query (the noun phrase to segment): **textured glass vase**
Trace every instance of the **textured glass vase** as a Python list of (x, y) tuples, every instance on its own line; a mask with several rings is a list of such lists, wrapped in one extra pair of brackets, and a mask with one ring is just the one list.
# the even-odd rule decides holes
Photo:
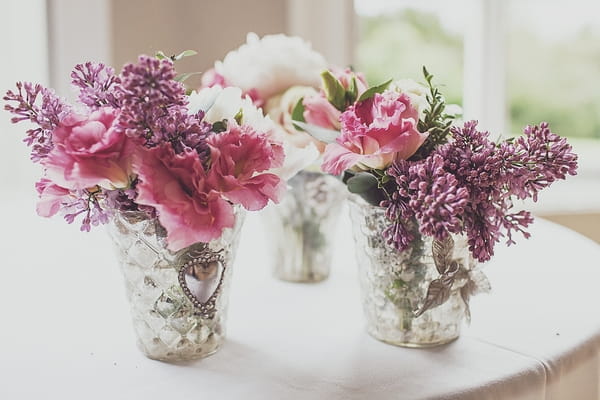
[(346, 197), (346, 190), (343, 184), (335, 177), (317, 172), (302, 171), (288, 181), (288, 191), (278, 205), (274, 205), (265, 210), (265, 220), (268, 230), (273, 275), (282, 280), (296, 282), (318, 282), (326, 279), (329, 275), (333, 251), (332, 240), (334, 236), (342, 202)]
[(364, 314), (366, 318), (368, 332), (377, 339), (392, 344), (407, 347), (430, 347), (450, 342), (459, 337), (463, 319), (470, 319), (469, 304), (470, 295), (489, 290), (489, 283), (470, 255), (465, 237), (461, 235), (452, 235), (444, 241), (437, 241), (430, 237), (420, 235), (415, 220), (412, 230), (416, 237), (408, 249), (400, 252), (388, 245), (381, 234), (391, 223), (386, 217), (384, 208), (370, 205), (357, 196), (352, 196), (349, 202), (357, 256), (358, 271)]
[(183, 361), (206, 357), (216, 352), (224, 341), (228, 301), (233, 262), (244, 214), (242, 210), (236, 209), (236, 222), (233, 229), (225, 229), (221, 237), (208, 243), (197, 243), (176, 252), (166, 249), (165, 231), (156, 218), (149, 218), (143, 212), (120, 212), (115, 215), (109, 229), (123, 274), (139, 349), (150, 358), (165, 361)]

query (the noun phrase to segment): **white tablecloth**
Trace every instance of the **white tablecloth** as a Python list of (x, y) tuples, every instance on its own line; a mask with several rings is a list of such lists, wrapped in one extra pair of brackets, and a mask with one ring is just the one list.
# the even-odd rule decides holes
[(136, 349), (121, 277), (108, 238), (102, 228), (87, 235), (59, 220), (46, 220), (35, 216), (32, 199), (2, 201), (0, 296), (0, 399), (168, 399), (191, 398), (238, 399), (509, 399), (513, 400), (570, 399), (600, 399), (600, 312), (600, 246), (572, 232), (539, 219), (532, 229), (533, 237), (507, 249), (499, 245), (496, 257), (484, 267), (493, 287), (493, 293), (472, 298), (473, 321), (456, 342), (428, 350), (399, 348), (379, 342), (365, 333), (358, 288), (349, 219), (344, 211), (335, 243), (336, 249), (331, 277), (322, 283), (309, 285), (280, 282), (270, 277), (266, 248), (270, 239), (260, 223), (260, 215), (250, 215), (246, 221), (234, 273), (228, 323), (228, 342), (213, 356), (193, 363), (174, 365), (147, 359)]

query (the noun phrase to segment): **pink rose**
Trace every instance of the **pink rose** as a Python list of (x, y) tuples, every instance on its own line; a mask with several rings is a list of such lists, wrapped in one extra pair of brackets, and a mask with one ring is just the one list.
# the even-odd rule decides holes
[(53, 148), (43, 163), (49, 178), (61, 186), (73, 189), (84, 189), (98, 185), (107, 188), (123, 188), (128, 186), (131, 169), (131, 154), (132, 148), (129, 140), (123, 132), (115, 129), (114, 125), (119, 111), (109, 108), (101, 108), (88, 116), (72, 113), (61, 120), (58, 127), (52, 132)]
[(234, 217), (232, 205), (222, 198), (220, 194), (207, 184), (205, 171), (197, 153), (193, 151), (175, 154), (171, 146), (167, 143), (151, 149), (139, 148), (135, 155), (135, 171), (138, 175), (139, 182), (136, 187), (138, 193), (136, 203), (154, 207), (157, 211), (159, 221), (167, 231), (167, 242), (169, 250), (176, 251), (197, 242), (208, 242), (219, 237), (222, 233), (223, 229), (234, 225)]
[(284, 158), (283, 146), (269, 141), (265, 135), (259, 134), (248, 125), (238, 126), (230, 123), (227, 131), (212, 135), (207, 139), (211, 152), (211, 168), (208, 174), (208, 182), (233, 203), (241, 204), (248, 210), (258, 210), (265, 207), (269, 199), (277, 203), (285, 188), (285, 183), (275, 174), (261, 172), (282, 166)]
[(417, 131), (418, 111), (411, 105), (408, 95), (387, 91), (382, 94), (376, 94), (373, 98), (357, 103), (344, 112), (341, 117), (342, 128), (340, 136), (334, 142), (327, 145), (324, 155), (323, 170), (330, 173), (338, 175), (348, 168), (363, 169), (382, 169), (388, 166), (396, 159), (406, 159), (413, 155), (426, 139), (427, 134)]
[(324, 94), (322, 94), (304, 98), (303, 105), (305, 109), (303, 115), (307, 123), (319, 126), (327, 129), (340, 130), (340, 120), (341, 112), (334, 107), (326, 98)]
[(70, 197), (70, 190), (59, 186), (55, 184), (46, 178), (42, 178), (35, 186), (41, 200), (37, 203), (36, 210), (38, 214), (43, 217), (51, 217), (58, 212), (63, 202), (67, 201)]

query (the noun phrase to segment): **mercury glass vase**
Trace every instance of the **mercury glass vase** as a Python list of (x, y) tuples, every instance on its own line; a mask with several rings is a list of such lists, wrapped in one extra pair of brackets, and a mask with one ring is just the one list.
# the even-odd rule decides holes
[(332, 242), (339, 217), (342, 202), (346, 197), (346, 189), (337, 178), (318, 172), (301, 171), (288, 181), (288, 190), (278, 205), (273, 205), (265, 210), (265, 220), (269, 234), (272, 268), (273, 275), (277, 278), (285, 281), (310, 283), (322, 281), (329, 276), (333, 250)]
[(357, 196), (351, 196), (350, 211), (356, 248), (358, 270), (363, 308), (369, 334), (377, 339), (390, 344), (406, 347), (430, 347), (448, 343), (459, 337), (463, 321), (470, 318), (469, 299), (471, 295), (489, 290), (489, 283), (470, 255), (466, 238), (461, 235), (452, 235), (442, 241), (437, 241), (431, 237), (419, 234), (417, 222), (413, 221), (412, 231), (416, 238), (407, 250), (399, 251), (386, 243), (382, 233), (390, 224), (384, 208), (370, 205)]
[(149, 358), (170, 362), (191, 360), (206, 357), (217, 351), (225, 339), (228, 302), (233, 263), (243, 218), (243, 210), (236, 209), (235, 226), (231, 229), (225, 229), (221, 237), (208, 243), (197, 243), (176, 252), (166, 249), (166, 232), (156, 218), (150, 218), (143, 212), (116, 212), (109, 229), (123, 274), (135, 332), (139, 349)]

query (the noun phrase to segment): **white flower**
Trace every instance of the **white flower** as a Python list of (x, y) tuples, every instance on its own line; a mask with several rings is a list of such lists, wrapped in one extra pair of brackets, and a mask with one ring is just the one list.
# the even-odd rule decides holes
[(241, 123), (252, 126), (256, 131), (265, 133), (271, 140), (282, 144), (286, 156), (282, 167), (268, 171), (277, 175), (286, 181), (319, 157), (319, 152), (313, 143), (309, 143), (303, 147), (296, 147), (282, 128), (273, 122), (269, 116), (264, 116), (262, 110), (254, 105), (249, 97), (243, 95), (241, 89), (236, 87), (223, 88), (219, 86), (204, 88), (198, 92), (194, 91), (189, 95), (188, 110), (189, 114), (194, 114), (201, 110), (205, 112), (204, 120), (211, 123), (226, 119), (232, 121), (238, 113), (242, 110), (242, 118)]
[(294, 108), (300, 99), (306, 97), (318, 95), (318, 90), (308, 86), (293, 86), (280, 95), (275, 96), (270, 98), (265, 105), (265, 111), (272, 119), (276, 123), (283, 128), (289, 140), (297, 147), (304, 147), (312, 141), (316, 141), (310, 135), (295, 128), (292, 121), (292, 113)]
[(273, 35), (267, 35), (262, 38), (253, 33), (249, 33), (245, 44), (227, 54), (222, 62), (215, 62), (215, 71), (224, 77), (228, 85), (239, 87), (245, 92), (255, 89), (260, 98), (264, 100), (281, 93), (292, 86), (305, 86), (320, 87), (320, 73), (327, 68), (327, 63), (323, 56), (312, 49), (309, 43), (298, 37), (292, 37), (281, 34)]
[(426, 97), (429, 90), (428, 88), (411, 79), (402, 79), (394, 81), (390, 84), (389, 89), (395, 91), (399, 93), (404, 93), (408, 95), (411, 103), (417, 110), (419, 113), (419, 117), (422, 118), (424, 114), (424, 112), (428, 107), (428, 103)]

